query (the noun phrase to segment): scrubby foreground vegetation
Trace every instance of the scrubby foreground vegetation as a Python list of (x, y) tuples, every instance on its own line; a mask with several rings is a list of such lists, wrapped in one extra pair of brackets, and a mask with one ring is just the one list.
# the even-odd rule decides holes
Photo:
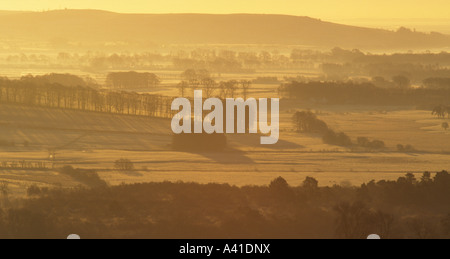
[(71, 233), (76, 233), (85, 238), (364, 238), (374, 232), (385, 238), (450, 238), (450, 173), (443, 171), (436, 174), (425, 172), (419, 180), (412, 173), (393, 181), (373, 181), (358, 187), (343, 186), (319, 187), (317, 180), (308, 176), (300, 187), (292, 187), (281, 177), (274, 180), (269, 186), (261, 187), (251, 186), (239, 188), (227, 185), (213, 184), (204, 185), (192, 183), (149, 183), (109, 187), (100, 185), (91, 189), (41, 189), (35, 186), (29, 188), (29, 199), (7, 203), (7, 187), (2, 187), (3, 207), (0, 211), (0, 238), (63, 238)]

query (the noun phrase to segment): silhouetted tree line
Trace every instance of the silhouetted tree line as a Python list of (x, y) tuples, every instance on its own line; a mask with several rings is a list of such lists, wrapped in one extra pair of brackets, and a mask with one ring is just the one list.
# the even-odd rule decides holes
[[(187, 69), (181, 74), (182, 84), (184, 83), (186, 86), (194, 89), (200, 87), (200, 85), (208, 83), (207, 81), (212, 79), (209, 71), (205, 69), (198, 69), (200, 70), (192, 69)], [(184, 92), (182, 95), (184, 96)]]
[(62, 65), (76, 65), (84, 67), (90, 70), (114, 70), (137, 69), (141, 70), (156, 69), (160, 68), (159, 63), (169, 62), (170, 58), (157, 53), (146, 53), (124, 54), (116, 54), (118, 53), (108, 54), (96, 53), (88, 52), (87, 54), (81, 55), (66, 53), (59, 53), (57, 61)]
[[(450, 71), (447, 67), (434, 64), (427, 65), (414, 63), (395, 64), (389, 63), (370, 63), (366, 64), (354, 63), (328, 63), (324, 62), (321, 66), (322, 71), (326, 77), (324, 78), (327, 80), (342, 81), (354, 78), (361, 80), (368, 76), (371, 77), (394, 78), (400, 76), (408, 79), (409, 82), (425, 86), (429, 85), (430, 81), (426, 80), (429, 78), (446, 78), (450, 76)], [(398, 86), (395, 84), (391, 84), (392, 87)]]
[(370, 140), (366, 137), (358, 137), (357, 140), (357, 144), (358, 146), (370, 149), (383, 149), (385, 148), (385, 144), (383, 141), (377, 140)]
[(128, 159), (118, 159), (120, 160), (116, 160), (114, 164), (114, 168), (121, 171), (129, 171), (134, 170), (134, 165), (132, 161)]
[(437, 77), (433, 77), (435, 78), (428, 78), (423, 81), (423, 85), (428, 88), (432, 88), (436, 89), (443, 88), (450, 88), (450, 77), (441, 78)]
[[(183, 70), (188, 68), (205, 69), (220, 73), (227, 72), (247, 72), (255, 69), (274, 68), (291, 68), (301, 62), (291, 63), (289, 57), (279, 53), (271, 53), (266, 51), (256, 52), (237, 52), (230, 50), (200, 49), (196, 49), (191, 51), (179, 51), (166, 54), (152, 53), (119, 54), (115, 53), (110, 54), (89, 52), (84, 54), (61, 52), (55, 58), (47, 55), (28, 55), (23, 53), (18, 55), (8, 55), (5, 60), (8, 64), (20, 64), (47, 65), (56, 63), (60, 66), (74, 67), (75, 66), (91, 70), (114, 70), (135, 69), (142, 70), (168, 68), (173, 68)], [(309, 66), (313, 67), (312, 62)]]
[(370, 141), (367, 137), (359, 137), (355, 144), (348, 135), (343, 132), (336, 132), (330, 128), (326, 123), (318, 118), (316, 114), (315, 114), (310, 111), (296, 111), (293, 116), (293, 121), (295, 128), (297, 132), (308, 133), (316, 133), (322, 136), (323, 142), (326, 144), (348, 147), (356, 146), (368, 149), (372, 149), (377, 150), (385, 148), (385, 144), (383, 141), (377, 140)]
[(322, 139), (325, 144), (340, 146), (346, 147), (350, 147), (354, 144), (353, 143), (351, 139), (348, 135), (343, 132), (336, 132), (333, 130), (329, 129), (323, 134)]
[(217, 52), (214, 50), (198, 49), (190, 52), (182, 51), (178, 52), (177, 55), (172, 55), (172, 59), (174, 68), (181, 69), (191, 68), (198, 69), (206, 69), (211, 71), (220, 73), (233, 72), (252, 72), (256, 69), (285, 68), (300, 68), (303, 62), (293, 62), (286, 56), (282, 54), (274, 52), (262, 51), (258, 53), (254, 52), (237, 52), (230, 50), (222, 50)]
[(95, 170), (85, 169), (75, 169), (71, 166), (65, 166), (58, 171), (62, 174), (67, 175), (74, 179), (74, 180), (93, 188), (98, 187), (102, 187), (107, 186), (107, 183), (99, 177), (99, 176)]
[[(450, 176), (448, 172), (443, 171), (433, 175), (426, 171), (419, 180), (412, 173), (393, 181), (372, 181), (359, 187), (345, 187), (341, 184), (330, 187), (320, 187), (317, 180), (308, 176), (299, 187), (290, 186), (286, 180), (280, 177), (271, 182), (269, 186), (252, 186), (238, 187), (225, 184), (165, 183), (152, 183), (125, 185), (111, 187), (103, 185), (87, 189), (83, 188), (65, 189), (59, 188), (51, 189), (32, 186), (28, 189), (30, 199), (14, 201), (11, 205), (0, 208), (0, 238), (65, 238), (70, 233), (75, 233), (84, 238), (241, 238), (363, 238), (375, 232), (385, 239), (394, 238), (450, 238)], [(74, 169), (66, 169), (75, 175), (80, 172)], [(8, 189), (7, 184), (2, 193)]]
[(0, 169), (11, 169), (9, 170), (16, 169), (40, 169), (38, 170), (48, 169), (47, 163), (46, 162), (36, 161), (32, 161), (20, 160), (18, 161), (0, 161)]
[(50, 74), (32, 76), (34, 75), (28, 75), (21, 78), (21, 80), (35, 84), (42, 85), (46, 85), (57, 84), (65, 86), (74, 87), (80, 86), (85, 87), (90, 87), (97, 88), (98, 86), (97, 82), (93, 79), (89, 77), (83, 78), (77, 75), (67, 74), (52, 73)]
[(140, 73), (132, 71), (128, 72), (116, 72), (108, 73), (106, 80), (106, 85), (111, 88), (120, 89), (140, 89), (144, 88), (148, 89), (157, 87), (161, 82), (159, 78), (155, 74), (151, 73)]
[[(84, 54), (61, 52), (56, 56), (29, 54), (22, 53), (7, 56), (4, 60), (7, 65), (29, 65), (45, 67), (51, 67), (56, 64), (60, 67), (72, 68), (77, 67), (84, 69), (97, 71), (118, 70), (142, 70), (172, 68), (183, 70), (188, 68), (203, 69), (221, 73), (230, 72), (249, 72), (259, 69), (314, 69), (317, 63), (353, 64), (352, 73), (362, 75), (361, 67), (365, 73), (371, 72), (370, 76), (384, 76), (391, 78), (394, 73), (402, 72), (410, 74), (413, 80), (418, 81), (428, 77), (443, 76), (443, 72), (434, 72), (421, 69), (415, 69), (418, 74), (414, 74), (413, 70), (401, 67), (410, 64), (417, 64), (427, 66), (436, 70), (441, 70), (450, 64), (450, 53), (445, 52), (437, 53), (399, 53), (387, 55), (365, 53), (356, 49), (350, 50), (335, 48), (329, 51), (320, 51), (304, 49), (294, 49), (289, 56), (275, 51), (270, 52), (263, 50), (259, 52), (251, 51), (240, 51), (208, 49), (197, 49), (190, 51), (177, 51), (166, 54), (152, 53), (135, 53), (131, 54), (119, 53), (105, 54), (107, 53), (88, 52)], [(376, 66), (366, 66), (372, 63)], [(382, 69), (390, 67), (396, 69)]]
[(175, 69), (183, 69), (188, 68), (205, 69), (219, 73), (240, 72), (252, 72), (242, 68), (242, 64), (236, 60), (232, 60), (221, 58), (216, 58), (212, 60), (207, 60), (185, 59), (181, 59), (175, 58), (173, 61), (173, 65)]
[(293, 118), (294, 126), (296, 127), (296, 131), (298, 132), (309, 133), (318, 133), (322, 134), (326, 132), (329, 128), (327, 124), (323, 121), (317, 118), (316, 114), (315, 114), (310, 111), (298, 111), (294, 113)]
[(397, 150), (400, 152), (411, 152), (415, 151), (415, 149), (412, 145), (408, 144), (407, 145), (399, 144), (397, 146)]
[(13, 103), (38, 106), (100, 112), (135, 115), (141, 115), (157, 117), (172, 117), (171, 104), (172, 98), (158, 95), (146, 94), (139, 94), (132, 92), (105, 91), (86, 86), (66, 86), (56, 83), (44, 83), (38, 78), (28, 76), (17, 80), (10, 80), (6, 78), (0, 78), (0, 102), (7, 103)]
[(446, 106), (447, 105), (440, 105), (433, 108), (432, 115), (434, 115), (440, 118), (445, 118), (447, 116), (450, 120), (450, 105)]
[(415, 64), (429, 64), (431, 65), (440, 64), (444, 66), (450, 64), (450, 53), (444, 51), (439, 53), (396, 53), (388, 55), (381, 54), (375, 54), (355, 55), (351, 58), (345, 61), (352, 62), (350, 61), (362, 63), (385, 64), (390, 63), (404, 64), (408, 63)]
[(329, 80), (345, 80), (351, 77), (362, 77), (366, 76), (392, 78), (396, 76), (403, 76), (408, 78), (413, 82), (418, 84), (424, 82), (424, 85), (430, 85), (423, 81), (429, 78), (448, 78), (450, 74), (448, 67), (450, 64), (450, 53), (442, 52), (437, 54), (433, 53), (399, 53), (388, 55), (383, 55), (364, 53), (359, 50), (347, 50), (339, 48), (335, 48), (328, 52), (322, 52), (306, 50), (294, 50), (290, 59), (299, 60), (314, 60), (322, 63), (322, 70)]
[(286, 98), (298, 99), (302, 101), (329, 104), (375, 105), (420, 105), (429, 106), (438, 103), (447, 103), (450, 99), (450, 89), (437, 89), (413, 88), (405, 89), (397, 88), (389, 89), (378, 87), (370, 83), (355, 83), (350, 81), (348, 82), (294, 82), (280, 86), (280, 93)]
[(433, 64), (409, 63), (398, 64), (386, 63), (376, 64), (378, 63), (372, 63), (359, 66), (353, 64), (353, 75), (380, 76), (391, 78), (397, 76), (402, 76), (407, 77), (410, 81), (419, 85), (428, 78), (441, 77), (448, 77), (450, 74), (450, 70), (445, 66)]
[(156, 63), (161, 62), (169, 62), (171, 59), (160, 54), (154, 53), (117, 54), (117, 53), (108, 54), (88, 51), (88, 52), (84, 54), (63, 52), (58, 53), (57, 56), (41, 54), (40, 55), (23, 53), (19, 54), (8, 55), (4, 60), (9, 65), (13, 64), (34, 65), (54, 67), (56, 63), (58, 67), (65, 67), (72, 68), (77, 67), (98, 70), (107, 70), (138, 69), (140, 70), (157, 68)]
[(235, 98), (238, 92), (242, 92), (242, 97), (246, 100), (248, 96), (250, 88), (252, 87), (252, 82), (247, 80), (231, 80), (218, 82), (211, 78), (210, 72), (207, 70), (201, 70), (189, 69), (184, 71), (181, 76), (182, 81), (178, 85), (179, 91), (181, 96), (185, 96), (189, 88), (192, 91), (202, 89), (204, 98), (218, 97), (223, 99), (230, 98)]
[(280, 83), (280, 82), (277, 77), (258, 77), (252, 81), (254, 82), (252, 83), (257, 84), (276, 84)]
[(348, 50), (337, 47), (327, 51), (323, 51), (304, 49), (294, 49), (291, 54), (291, 59), (296, 60), (321, 60), (325, 62), (345, 63), (386, 64), (429, 64), (431, 65), (440, 64), (444, 66), (450, 64), (450, 53), (446, 52), (434, 53), (404, 53), (382, 54), (377, 54), (365, 53), (357, 49)]

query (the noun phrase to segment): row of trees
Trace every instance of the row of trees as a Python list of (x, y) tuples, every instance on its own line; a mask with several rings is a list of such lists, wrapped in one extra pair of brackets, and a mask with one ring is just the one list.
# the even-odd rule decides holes
[(91, 169), (76, 169), (71, 166), (63, 166), (65, 167), (59, 169), (59, 173), (70, 176), (73, 179), (87, 186), (92, 188), (101, 187), (106, 187), (107, 183), (103, 180), (100, 177), (96, 171)]
[(200, 70), (188, 69), (181, 74), (182, 81), (178, 85), (179, 91), (181, 96), (185, 96), (188, 89), (190, 88), (194, 90), (198, 89), (202, 89), (205, 98), (208, 98), (216, 96), (223, 99), (228, 98), (235, 98), (240, 89), (244, 99), (247, 99), (250, 90), (253, 82), (246, 80), (240, 80), (242, 81), (233, 80), (218, 82), (211, 78), (209, 71), (205, 70)]
[(1, 161), (0, 164), (0, 168), (3, 169), (37, 169), (39, 170), (48, 169), (47, 163), (46, 162), (36, 161), (29, 161), (22, 160), (18, 161)]
[(133, 71), (128, 72), (113, 72), (108, 74), (106, 79), (106, 83), (107, 87), (117, 89), (145, 89), (154, 88), (158, 86), (162, 81), (155, 74), (151, 73), (140, 73)]
[(172, 98), (158, 95), (146, 94), (139, 94), (132, 92), (120, 92), (99, 90), (91, 87), (83, 86), (66, 86), (59, 84), (38, 84), (30, 77), (17, 80), (11, 80), (4, 78), (0, 78), (0, 102), (42, 106), (47, 107), (74, 109), (89, 111), (148, 116), (168, 118), (172, 116), (171, 106)]
[(383, 55), (364, 53), (359, 50), (347, 50), (339, 48), (335, 48), (330, 51), (320, 51), (301, 49), (294, 49), (290, 55), (283, 54), (276, 50), (269, 52), (264, 50), (259, 52), (253, 51), (242, 51), (207, 49), (202, 48), (189, 51), (174, 51), (167, 54), (151, 53), (108, 53), (88, 52), (83, 54), (62, 52), (54, 56), (47, 55), (21, 54), (10, 55), (3, 59), (7, 65), (15, 64), (49, 66), (66, 66), (72, 68), (76, 67), (98, 71), (139, 69), (138, 70), (160, 69), (164, 68), (182, 70), (187, 68), (206, 69), (216, 72), (235, 72), (254, 71), (258, 69), (287, 69), (298, 68), (315, 69), (316, 63), (338, 64), (352, 64), (339, 73), (333, 73), (342, 77), (355, 76), (382, 76), (389, 78), (398, 75), (405, 75), (417, 83), (429, 77), (448, 77), (448, 72), (446, 68), (450, 63), (450, 53), (443, 52), (438, 54), (430, 53), (404, 53), (388, 55)]
[(377, 87), (371, 83), (356, 83), (351, 81), (345, 82), (294, 82), (280, 86), (280, 93), (287, 98), (311, 102), (317, 102), (327, 104), (342, 104), (365, 105), (432, 105), (436, 103), (447, 103), (450, 98), (450, 89), (441, 89), (411, 88), (407, 89), (395, 88), (385, 88)]
[(428, 88), (440, 89), (441, 88), (450, 88), (450, 77), (431, 77), (433, 78), (428, 78), (423, 81), (423, 85)]
[(348, 135), (343, 132), (336, 132), (329, 127), (326, 123), (318, 118), (315, 114), (310, 111), (296, 111), (293, 116), (293, 121), (295, 128), (297, 132), (308, 133), (316, 133), (322, 136), (323, 142), (327, 144), (348, 147), (356, 146), (359, 147), (372, 150), (379, 150), (385, 148), (385, 142), (378, 140), (374, 140), (372, 141), (365, 137), (358, 137), (355, 144)]
[(57, 84), (65, 86), (75, 87), (79, 86), (86, 87), (98, 88), (98, 83), (94, 79), (90, 77), (82, 78), (80, 76), (69, 74), (50, 73), (52, 74), (40, 75), (35, 76), (29, 75), (22, 77), (22, 81), (38, 85), (46, 85)]
[(433, 108), (432, 115), (434, 115), (440, 118), (445, 118), (447, 116), (449, 119), (450, 117), (450, 106), (444, 105), (440, 105)]
[[(74, 178), (92, 188), (61, 189), (30, 186), (28, 193), (33, 199), (13, 200), (0, 206), (0, 238), (57, 238), (75, 232), (83, 238), (177, 238), (185, 239), (224, 238), (266, 239), (283, 238), (366, 238), (370, 234), (376, 233), (384, 239), (397, 238), (450, 238), (450, 218), (448, 202), (450, 195), (450, 174), (446, 171), (434, 173), (426, 172), (421, 176), (409, 173), (395, 180), (372, 181), (358, 186), (339, 184), (332, 186), (320, 186), (316, 179), (307, 176), (300, 186), (291, 186), (286, 179), (279, 177), (266, 186), (251, 186), (239, 187), (223, 184), (173, 183), (169, 182), (108, 186), (92, 171), (65, 167), (59, 171)], [(5, 182), (0, 182), (0, 197), (7, 197), (9, 185)]]

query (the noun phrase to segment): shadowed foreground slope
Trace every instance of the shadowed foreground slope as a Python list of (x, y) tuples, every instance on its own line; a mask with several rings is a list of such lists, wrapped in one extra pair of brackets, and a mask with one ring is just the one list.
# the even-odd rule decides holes
[(377, 233), (384, 238), (444, 238), (450, 235), (450, 209), (449, 205), (450, 175), (444, 171), (431, 178), (430, 173), (424, 173), (420, 180), (409, 174), (394, 181), (371, 182), (360, 187), (317, 187), (318, 182), (313, 178), (307, 177), (301, 187), (290, 187), (283, 178), (277, 178), (267, 187), (234, 187), (227, 185), (212, 184), (204, 185), (189, 183), (154, 183), (127, 185), (112, 187), (100, 187), (89, 190), (83, 189), (65, 190), (61, 189), (40, 191), (35, 188), (29, 193), (34, 198), (15, 204), (8, 204), (0, 210), (0, 238), (63, 238), (74, 232), (84, 238), (298, 238), (364, 238), (373, 233)]

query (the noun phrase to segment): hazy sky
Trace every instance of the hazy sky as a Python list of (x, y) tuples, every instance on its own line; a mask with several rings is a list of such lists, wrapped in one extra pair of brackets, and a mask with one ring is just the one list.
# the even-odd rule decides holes
[(162, 13), (270, 13), (300, 15), (309, 16), (324, 19), (345, 19), (364, 18), (387, 19), (397, 18), (406, 19), (414, 18), (418, 19), (441, 18), (449, 18), (450, 0), (429, 0), (425, 1), (411, 0), (2, 0), (0, 4), (0, 10), (40, 10), (67, 8), (84, 9), (100, 9), (121, 12)]

